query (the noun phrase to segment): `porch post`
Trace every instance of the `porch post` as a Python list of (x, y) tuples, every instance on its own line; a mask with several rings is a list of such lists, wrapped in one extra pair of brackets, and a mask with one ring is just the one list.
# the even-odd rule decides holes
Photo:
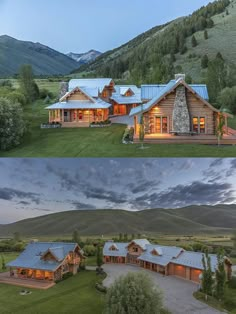
[(62, 121), (64, 124), (64, 109), (62, 109)]

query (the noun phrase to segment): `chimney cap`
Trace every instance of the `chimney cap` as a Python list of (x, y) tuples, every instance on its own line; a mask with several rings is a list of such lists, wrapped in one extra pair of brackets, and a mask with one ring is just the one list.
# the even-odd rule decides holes
[(175, 79), (176, 81), (180, 79), (185, 80), (186, 76), (185, 74), (175, 74)]

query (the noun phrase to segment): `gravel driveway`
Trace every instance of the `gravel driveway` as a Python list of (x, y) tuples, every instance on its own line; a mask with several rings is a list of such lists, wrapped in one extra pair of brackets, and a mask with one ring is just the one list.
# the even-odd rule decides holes
[(196, 292), (198, 285), (191, 282), (180, 279), (172, 276), (164, 277), (162, 275), (133, 266), (125, 265), (116, 265), (106, 264), (102, 266), (107, 274), (107, 276), (103, 283), (105, 287), (109, 287), (113, 283), (115, 279), (130, 272), (145, 272), (150, 275), (156, 284), (163, 290), (164, 296), (164, 302), (166, 307), (174, 314), (216, 314), (223, 313), (211, 308), (195, 299), (192, 295), (195, 290)]

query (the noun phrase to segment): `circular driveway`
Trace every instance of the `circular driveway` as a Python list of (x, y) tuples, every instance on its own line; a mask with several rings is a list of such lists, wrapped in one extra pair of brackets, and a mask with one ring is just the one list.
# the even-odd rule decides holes
[(212, 314), (216, 314), (223, 313), (209, 307), (205, 304), (197, 300), (193, 296), (193, 292), (197, 291), (198, 285), (192, 282), (175, 277), (171, 276), (167, 276), (165, 277), (157, 273), (140, 268), (135, 266), (125, 265), (110, 264), (106, 264), (102, 266), (107, 275), (106, 279), (103, 282), (104, 286), (109, 287), (117, 278), (130, 272), (144, 272), (150, 275), (156, 285), (163, 291), (164, 297), (164, 303), (167, 308), (174, 314)]

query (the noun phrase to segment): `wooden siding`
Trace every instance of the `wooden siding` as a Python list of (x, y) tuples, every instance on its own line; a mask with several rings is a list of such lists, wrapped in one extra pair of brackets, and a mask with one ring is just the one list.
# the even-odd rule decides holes
[(89, 97), (86, 96), (86, 95), (79, 91), (77, 91), (71, 95), (67, 98), (68, 101), (75, 100), (73, 101), (77, 100), (82, 101), (82, 100), (86, 101), (90, 100), (91, 101)]
[[(156, 117), (167, 117), (168, 121), (168, 133), (173, 132), (173, 112), (176, 94), (174, 90), (173, 92), (169, 94), (162, 100), (151, 108), (148, 112), (144, 113), (144, 117), (145, 133), (148, 134), (156, 134)], [(205, 104), (195, 95), (186, 89), (186, 97), (190, 116), (191, 124), (192, 128), (192, 121), (193, 117), (205, 117), (205, 134), (214, 135), (216, 131), (217, 112), (215, 112)], [(136, 131), (138, 129), (136, 125)]]

